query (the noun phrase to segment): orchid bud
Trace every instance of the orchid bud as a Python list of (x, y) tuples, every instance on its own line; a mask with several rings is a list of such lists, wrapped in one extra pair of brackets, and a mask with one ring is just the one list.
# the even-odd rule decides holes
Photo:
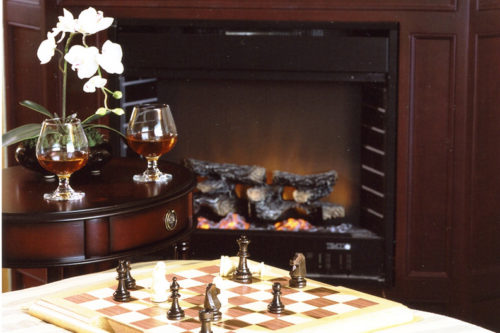
[(108, 110), (104, 107), (100, 107), (96, 112), (96, 114), (103, 116), (106, 115), (107, 111)]
[(115, 99), (121, 99), (122, 97), (122, 92), (118, 90), (116, 91), (114, 91), (112, 95)]
[(111, 111), (117, 115), (119, 115), (119, 116), (124, 114), (125, 113), (123, 109), (121, 108), (115, 108), (111, 110)]

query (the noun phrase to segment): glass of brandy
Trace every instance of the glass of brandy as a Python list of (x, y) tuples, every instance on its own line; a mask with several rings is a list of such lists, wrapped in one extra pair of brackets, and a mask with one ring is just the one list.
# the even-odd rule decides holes
[(44, 194), (44, 199), (60, 201), (75, 200), (83, 198), (85, 194), (81, 192), (74, 191), (69, 184), (69, 179), (72, 173), (82, 168), (86, 163), (88, 159), (88, 142), (81, 123), (79, 119), (75, 118), (70, 118), (65, 120), (58, 118), (44, 120), (36, 146), (36, 155), (40, 165), (47, 170), (57, 175), (59, 180), (58, 188), (52, 193), (48, 193)]
[(172, 179), (172, 175), (161, 172), (158, 168), (157, 162), (160, 157), (171, 150), (177, 142), (177, 132), (173, 117), (169, 106), (165, 104), (153, 104), (142, 104), (134, 107), (127, 129), (127, 139), (129, 147), (138, 154), (146, 158), (147, 162), (147, 169), (141, 174), (134, 175), (133, 180), (137, 182), (148, 182), (167, 183)]

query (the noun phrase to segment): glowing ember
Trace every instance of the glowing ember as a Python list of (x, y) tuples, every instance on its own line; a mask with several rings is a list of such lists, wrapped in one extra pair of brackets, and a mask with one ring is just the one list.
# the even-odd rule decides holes
[(288, 218), (287, 220), (278, 222), (274, 224), (276, 230), (281, 231), (294, 231), (305, 230), (309, 230), (313, 229), (313, 225), (308, 222), (308, 221), (301, 219)]
[(218, 229), (241, 230), (247, 230), (250, 228), (250, 224), (245, 221), (243, 217), (235, 213), (229, 213), (226, 217), (222, 219), (217, 223), (207, 219), (203, 217), (198, 217), (198, 221), (197, 228), (200, 229)]

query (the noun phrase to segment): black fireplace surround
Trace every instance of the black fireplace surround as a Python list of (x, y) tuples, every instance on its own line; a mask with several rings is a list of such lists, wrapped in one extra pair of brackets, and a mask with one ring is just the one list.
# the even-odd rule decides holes
[[(252, 259), (285, 268), (295, 252), (302, 252), (306, 256), (308, 276), (329, 282), (346, 284), (362, 282), (389, 285), (393, 282), (395, 163), (397, 102), (398, 24), (390, 22), (364, 23), (316, 22), (269, 22), (138, 20), (118, 20), (114, 38), (123, 47), (125, 71), (117, 83), (125, 94), (120, 104), (129, 112), (118, 125), (124, 130), (132, 106), (144, 102), (163, 102), (171, 105), (179, 133), (179, 144), (164, 158), (179, 162), (191, 158), (215, 162), (262, 166), (269, 171), (278, 170), (300, 174), (311, 174), (333, 169), (339, 173), (339, 179), (329, 200), (345, 206), (346, 216), (328, 223), (332, 225), (352, 225), (353, 229), (346, 232), (295, 232), (256, 230), (245, 231), (225, 230), (196, 230), (192, 237), (191, 248), (193, 258), (212, 259), (225, 255), (237, 255), (236, 239), (244, 232), (251, 241), (249, 251)], [(116, 141), (114, 149), (124, 155), (132, 153), (122, 144)]]

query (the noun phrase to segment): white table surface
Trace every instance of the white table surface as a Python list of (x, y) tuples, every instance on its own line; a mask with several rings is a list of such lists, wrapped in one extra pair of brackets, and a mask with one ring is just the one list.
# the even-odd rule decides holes
[[(18, 333), (23, 333), (68, 332), (68, 331), (48, 323), (44, 322), (37, 318), (30, 315), (26, 312), (27, 307), (33, 302), (41, 298), (51, 294), (71, 289), (76, 285), (82, 285), (95, 283), (107, 279), (112, 279), (116, 277), (116, 270), (110, 270), (104, 272), (85, 275), (67, 279), (36, 287), (1, 294), (1, 302), (2, 306), (1, 319), (1, 332)], [(413, 323), (397, 327), (376, 331), (382, 333), (419, 333), (423, 332), (434, 333), (484, 333), (493, 332), (483, 328), (452, 318), (427, 312), (412, 310), (416, 316), (422, 319)], [(167, 268), (170, 270), (188, 264), (194, 263), (196, 261), (167, 261)], [(153, 263), (138, 263), (132, 264), (132, 273), (139, 273)]]

